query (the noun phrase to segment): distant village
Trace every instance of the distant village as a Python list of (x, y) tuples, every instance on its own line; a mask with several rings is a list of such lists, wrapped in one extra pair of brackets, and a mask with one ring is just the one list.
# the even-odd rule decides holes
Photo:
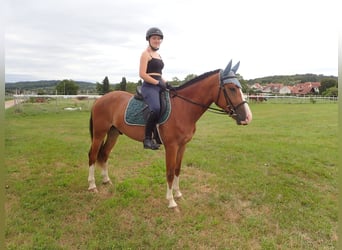
[(299, 96), (319, 94), (319, 88), (322, 84), (319, 82), (307, 82), (303, 83), (299, 83), (295, 85), (291, 86), (285, 85), (281, 83), (271, 83), (264, 85), (262, 85), (258, 83), (256, 83), (250, 86), (251, 89), (256, 93), (272, 94), (287, 95), (294, 95)]

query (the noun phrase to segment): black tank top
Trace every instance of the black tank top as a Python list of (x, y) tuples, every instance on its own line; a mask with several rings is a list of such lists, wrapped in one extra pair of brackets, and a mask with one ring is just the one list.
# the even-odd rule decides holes
[(164, 64), (162, 60), (157, 58), (153, 58), (152, 56), (152, 59), (148, 61), (147, 68), (146, 74), (147, 73), (157, 73), (162, 74), (162, 70), (164, 66)]

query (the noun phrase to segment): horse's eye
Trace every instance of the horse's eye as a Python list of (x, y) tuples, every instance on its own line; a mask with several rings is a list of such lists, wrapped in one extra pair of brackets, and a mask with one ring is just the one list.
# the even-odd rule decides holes
[(234, 92), (236, 91), (236, 89), (232, 87), (228, 89), (231, 91)]

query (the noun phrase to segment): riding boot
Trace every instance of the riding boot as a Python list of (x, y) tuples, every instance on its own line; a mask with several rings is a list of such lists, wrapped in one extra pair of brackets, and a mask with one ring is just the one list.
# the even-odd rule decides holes
[(152, 134), (154, 127), (155, 127), (158, 116), (152, 111), (151, 111), (148, 118), (146, 123), (145, 134), (145, 138), (143, 142), (144, 148), (146, 149), (150, 149), (155, 150), (159, 148), (159, 145), (154, 142), (154, 140), (152, 140)]
[(150, 149), (155, 150), (159, 149), (160, 145), (156, 144), (152, 138), (146, 137), (145, 138), (143, 143), (144, 149)]

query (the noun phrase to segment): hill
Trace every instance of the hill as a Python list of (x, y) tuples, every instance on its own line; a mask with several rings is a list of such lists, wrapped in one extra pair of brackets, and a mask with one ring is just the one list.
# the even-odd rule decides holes
[(251, 85), (255, 83), (259, 83), (263, 85), (265, 84), (272, 83), (281, 83), (287, 85), (294, 85), (298, 83), (311, 82), (321, 82), (322, 79), (331, 78), (335, 79), (337, 82), (338, 78), (339, 77), (333, 76), (328, 76), (320, 74), (321, 75), (313, 74), (298, 74), (294, 75), (279, 75), (269, 76), (248, 80), (246, 80), (247, 84)]
[[(12, 83), (5, 83), (5, 87), (6, 93), (15, 93), (16, 90), (23, 91), (39, 91), (50, 92), (54, 93), (56, 86), (62, 81), (60, 80), (41, 80), (39, 81), (23, 81)], [(75, 81), (75, 82), (79, 87), (80, 92), (86, 93), (88, 91), (92, 92), (96, 92), (96, 84), (91, 82), (79, 81)]]

